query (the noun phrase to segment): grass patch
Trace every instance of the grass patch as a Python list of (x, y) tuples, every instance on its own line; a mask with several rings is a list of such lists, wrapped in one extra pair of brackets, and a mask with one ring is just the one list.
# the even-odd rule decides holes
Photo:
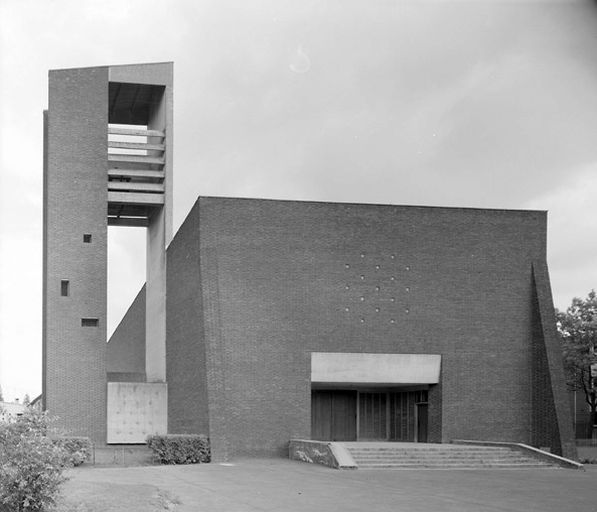
[(120, 512), (124, 510), (128, 512), (173, 512), (177, 510), (180, 500), (170, 492), (154, 486), (147, 485), (119, 484), (104, 482), (95, 483), (87, 482), (79, 482), (74, 486), (66, 484), (61, 498), (58, 503), (57, 512)]

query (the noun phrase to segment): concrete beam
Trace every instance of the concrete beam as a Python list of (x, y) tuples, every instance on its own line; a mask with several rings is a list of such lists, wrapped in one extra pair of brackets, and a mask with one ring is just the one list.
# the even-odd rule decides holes
[(132, 155), (112, 154), (108, 154), (108, 162), (138, 163), (147, 164), (153, 164), (164, 165), (164, 157), (158, 157), (142, 155)]
[(119, 135), (140, 136), (163, 137), (165, 136), (165, 132), (158, 130), (137, 129), (121, 128), (117, 128), (108, 126), (108, 133), (111, 134)]
[(132, 192), (108, 192), (108, 203), (119, 204), (154, 206), (160, 206), (164, 204), (164, 198), (163, 194), (138, 193)]
[(149, 223), (148, 219), (144, 218), (140, 218), (112, 217), (108, 216), (107, 221), (108, 225), (111, 226), (137, 227), (147, 227)]
[(111, 148), (134, 149), (145, 150), (155, 150), (162, 151), (166, 148), (164, 144), (137, 142), (110, 141), (108, 142), (108, 147)]
[(155, 192), (164, 192), (164, 185), (160, 183), (132, 182), (108, 181), (108, 190), (124, 191)]
[(434, 384), (439, 383), (441, 359), (441, 355), (427, 354), (389, 354), (367, 353), (333, 353), (313, 352), (311, 356), (311, 379), (312, 383), (379, 384), (399, 384), (404, 385), (427, 384)]
[(129, 177), (155, 179), (162, 179), (166, 176), (163, 170), (136, 169), (108, 169), (108, 177)]

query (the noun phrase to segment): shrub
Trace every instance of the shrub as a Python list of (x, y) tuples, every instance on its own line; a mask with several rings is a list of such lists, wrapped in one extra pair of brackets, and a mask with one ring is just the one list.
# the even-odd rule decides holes
[(171, 434), (169, 435), (152, 435), (147, 437), (147, 445), (153, 452), (155, 457), (163, 464), (185, 464), (210, 462), (210, 450), (209, 439), (204, 435), (180, 434)]
[(67, 452), (69, 465), (78, 466), (89, 459), (92, 451), (92, 445), (91, 440), (87, 437), (74, 437), (63, 436), (59, 437), (56, 437), (52, 440)]
[(580, 458), (579, 462), (582, 464), (597, 464), (597, 459), (593, 458)]
[(0, 424), (0, 495), (0, 510), (15, 512), (41, 512), (54, 504), (60, 490), (60, 486), (64, 481), (63, 470), (68, 465), (69, 457), (64, 448), (53, 441), (48, 435), (50, 429), (47, 415), (30, 409), (22, 416), (11, 422)]

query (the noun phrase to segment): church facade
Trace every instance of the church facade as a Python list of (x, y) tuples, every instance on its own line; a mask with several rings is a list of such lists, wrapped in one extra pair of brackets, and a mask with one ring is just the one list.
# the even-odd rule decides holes
[[(167, 325), (168, 427), (171, 432), (201, 432), (209, 434), (216, 453), (250, 455), (283, 454), (290, 438), (448, 442), (454, 438), (522, 442), (568, 453), (572, 436), (545, 258), (546, 212), (321, 203), (200, 197), (167, 250)], [(126, 347), (142, 347), (141, 336), (134, 342), (135, 325), (143, 325), (143, 290), (108, 345), (108, 366), (135, 359)], [(143, 354), (137, 353), (134, 370), (142, 372)]]
[[(140, 443), (148, 433), (201, 433), (209, 435), (215, 461), (237, 456), (285, 455), (290, 439), (449, 442), (454, 439), (522, 442), (573, 457), (575, 449), (546, 261), (546, 212), (534, 211), (428, 207), (200, 197), (174, 237), (169, 232), (171, 177), (171, 64), (80, 69), (55, 75), (46, 125), (44, 284), (44, 403), (70, 431), (102, 443)], [(105, 340), (105, 235), (108, 225), (142, 225), (148, 227), (148, 280), (107, 344)], [(62, 145), (78, 143), (62, 133), (72, 125), (52, 120), (79, 119), (86, 94), (95, 94), (98, 112), (87, 114), (92, 139), (103, 145), (98, 152), (92, 142), (68, 156)], [(143, 155), (114, 156), (109, 149), (124, 144), (106, 137), (106, 127), (117, 136), (140, 132)], [(59, 200), (74, 186), (86, 191), (96, 186), (96, 204), (74, 205)], [(78, 87), (81, 104), (52, 101), (66, 87)], [(81, 163), (91, 152), (97, 172), (87, 172)], [(65, 182), (64, 165), (71, 166), (78, 180)], [(89, 234), (96, 247), (77, 238)], [(56, 209), (70, 210), (54, 216)]]

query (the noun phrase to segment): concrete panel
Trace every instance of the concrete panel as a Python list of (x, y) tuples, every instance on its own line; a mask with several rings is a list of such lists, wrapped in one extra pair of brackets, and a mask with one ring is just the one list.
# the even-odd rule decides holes
[(172, 239), (172, 188), (173, 154), (172, 117), (173, 108), (172, 97), (172, 63), (167, 63), (143, 67), (131, 67), (130, 71), (149, 73), (151, 75), (152, 70), (163, 79), (167, 86), (161, 101), (151, 112), (148, 128), (165, 132), (164, 140), (158, 137), (154, 140), (150, 137), (147, 142), (161, 142), (165, 143), (164, 162), (164, 182), (163, 207), (156, 209), (150, 219), (147, 232), (146, 275), (146, 374), (148, 382), (165, 382), (166, 378), (166, 249)]
[(326, 353), (316, 352), (311, 354), (311, 382), (318, 383), (347, 383), (370, 384), (435, 384), (439, 382), (441, 355), (419, 354), (383, 354), (361, 353)]
[(109, 80), (113, 82), (119, 82), (139, 84), (157, 85), (172, 86), (173, 80), (173, 62), (162, 62), (160, 63), (147, 63), (127, 65), (115, 65), (109, 67)]
[(145, 369), (148, 382), (165, 382), (166, 378), (166, 292), (165, 213), (164, 208), (156, 211), (152, 217), (147, 231), (146, 296), (146, 310), (145, 323), (146, 341), (145, 354), (146, 360)]
[(146, 437), (152, 434), (167, 434), (167, 383), (142, 383), (120, 382), (109, 382), (107, 394), (108, 403), (107, 414), (107, 443), (130, 444), (145, 443)]

